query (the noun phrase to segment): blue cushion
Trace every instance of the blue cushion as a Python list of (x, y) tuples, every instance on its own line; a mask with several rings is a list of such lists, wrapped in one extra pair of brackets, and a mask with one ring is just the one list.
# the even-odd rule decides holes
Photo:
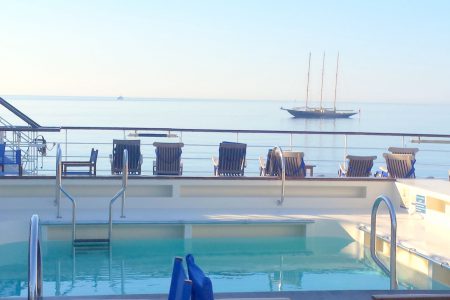
[(213, 292), (212, 283), (209, 277), (205, 276), (204, 272), (200, 268), (195, 262), (194, 258), (190, 253), (186, 257), (186, 262), (187, 264), (189, 277), (192, 282), (191, 300), (214, 300)]
[(190, 300), (192, 282), (188, 280), (184, 269), (182, 263), (182, 258), (177, 256), (174, 260), (172, 275), (168, 300)]

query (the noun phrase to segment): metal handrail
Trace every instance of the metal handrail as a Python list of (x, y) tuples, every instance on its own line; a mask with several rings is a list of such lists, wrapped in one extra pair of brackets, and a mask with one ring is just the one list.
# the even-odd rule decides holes
[[(396, 277), (396, 248), (397, 244), (396, 240), (397, 230), (397, 225), (396, 214), (394, 206), (391, 200), (387, 196), (381, 195), (375, 201), (372, 208), (371, 219), (370, 246), (370, 251), (372, 258), (375, 262), (390, 278), (390, 289), (397, 289), (398, 285)], [(378, 209), (381, 202), (385, 203), (389, 211), (391, 224), (390, 254), (390, 270), (381, 262), (376, 253), (375, 245), (376, 243), (376, 218)]]
[(29, 240), (28, 263), (28, 300), (36, 300), (41, 298), (43, 293), (42, 280), (42, 261), (40, 244), (39, 233), (39, 218), (37, 214), (33, 214), (30, 220)]
[(115, 201), (121, 196), (122, 196), (121, 214), (121, 218), (125, 218), (124, 212), (125, 194), (127, 188), (128, 182), (128, 153), (127, 149), (124, 149), (123, 156), (122, 177), (122, 187), (115, 195), (111, 200), (109, 206), (109, 221), (108, 240), (111, 241), (112, 233), (112, 206)]
[(62, 152), (59, 144), (57, 144), (56, 165), (56, 188), (55, 192), (57, 209), (57, 218), (61, 218), (60, 206), (61, 198), (61, 192), (71, 201), (72, 205), (72, 242), (74, 242), (76, 238), (76, 230), (75, 226), (76, 218), (76, 202), (74, 198), (69, 194), (65, 190), (62, 186)]
[(277, 201), (277, 204), (281, 206), (283, 204), (285, 195), (285, 176), (286, 178), (285, 171), (285, 163), (284, 159), (283, 152), (280, 146), (277, 146), (273, 148), (272, 153), (275, 155), (279, 154), (278, 155), (280, 156), (281, 166), (281, 195), (280, 200)]

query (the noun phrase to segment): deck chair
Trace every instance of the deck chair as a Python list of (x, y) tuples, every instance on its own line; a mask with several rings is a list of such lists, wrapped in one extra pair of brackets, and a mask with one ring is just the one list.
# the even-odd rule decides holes
[(273, 153), (273, 149), (269, 149), (267, 155), (267, 157), (265, 158), (261, 156), (259, 158), (259, 162), (260, 176), (280, 176), (281, 172), (281, 158)]
[(413, 154), (396, 154), (384, 153), (383, 155), (386, 161), (387, 169), (390, 178), (415, 178), (415, 171), (414, 164), (415, 160)]
[(126, 148), (128, 152), (128, 159), (129, 175), (141, 175), (141, 166), (143, 161), (143, 157), (140, 150), (140, 140), (119, 140), (113, 139), (113, 152), (110, 156), (111, 170), (111, 174), (121, 174), (123, 166), (123, 152)]
[(246, 149), (247, 145), (242, 143), (222, 142), (219, 147), (219, 158), (213, 156), (212, 160), (214, 165), (214, 176), (244, 176), (244, 169), (246, 165)]
[(180, 257), (175, 257), (174, 261), (172, 274), (168, 300), (189, 300), (191, 295), (192, 289), (192, 281), (187, 278), (186, 273), (182, 264), (183, 259)]
[[(63, 161), (61, 162), (62, 170), (62, 174), (65, 175), (85, 175), (96, 176), (96, 166), (98, 154), (98, 150), (93, 149), (92, 147), (89, 161)], [(89, 167), (88, 171), (67, 171), (68, 167)]]
[(6, 143), (0, 143), (0, 174), (5, 174), (5, 165), (16, 165), (17, 167), (17, 171), (19, 176), (22, 176), (23, 171), (22, 166), (21, 159), (21, 151), (20, 149), (16, 150), (6, 150)]
[[(304, 153), (302, 152), (288, 151), (283, 151), (283, 156), (285, 167), (285, 173), (286, 177), (300, 177), (302, 178), (306, 176), (306, 172), (304, 160)], [(281, 165), (280, 165), (279, 169), (280, 169), (281, 169)], [(280, 170), (279, 171), (281, 175), (281, 170)]]
[[(388, 150), (389, 151), (393, 154), (409, 154), (413, 156), (413, 162), (412, 160), (413, 168), (416, 161), (415, 157), (416, 153), (420, 150), (417, 148), (411, 148), (393, 147), (389, 147)], [(386, 166), (383, 166), (379, 167), (380, 170), (376, 172), (375, 176), (380, 177), (387, 177), (389, 176), (388, 171)]]
[(182, 175), (183, 167), (181, 160), (182, 149), (181, 148), (185, 145), (182, 143), (162, 143), (156, 142), (152, 144), (156, 147), (156, 161), (153, 161), (153, 175)]
[(340, 169), (338, 173), (340, 177), (369, 177), (371, 174), (371, 170), (373, 166), (374, 160), (378, 157), (374, 156), (361, 156), (347, 155), (346, 158), (348, 160), (347, 167), (340, 165)]
[(209, 277), (207, 277), (201, 269), (195, 262), (194, 258), (191, 253), (186, 256), (186, 261), (188, 269), (189, 278), (192, 282), (191, 300), (213, 300), (214, 298), (212, 283)]

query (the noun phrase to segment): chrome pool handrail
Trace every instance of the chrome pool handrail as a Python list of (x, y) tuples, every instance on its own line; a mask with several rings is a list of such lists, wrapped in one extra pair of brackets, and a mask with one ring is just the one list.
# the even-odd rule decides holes
[(279, 200), (278, 199), (277, 204), (281, 206), (283, 204), (285, 196), (285, 173), (285, 163), (284, 159), (283, 152), (280, 146), (275, 146), (272, 151), (273, 151), (274, 155), (278, 155), (277, 154), (280, 156), (281, 166), (281, 196)]
[(39, 233), (39, 219), (38, 215), (34, 214), (30, 220), (29, 238), (28, 261), (28, 300), (36, 300), (42, 298), (43, 289), (42, 284), (42, 261), (40, 244)]
[(115, 195), (110, 201), (109, 208), (109, 220), (108, 239), (109, 243), (111, 241), (112, 233), (112, 206), (115, 201), (121, 196), (122, 197), (121, 214), (121, 218), (125, 218), (124, 211), (125, 198), (126, 194), (125, 193), (127, 188), (128, 182), (128, 153), (127, 149), (124, 149), (123, 156), (122, 177), (122, 187)]
[[(396, 275), (396, 251), (397, 241), (396, 237), (397, 233), (397, 225), (396, 214), (394, 206), (392, 202), (389, 197), (382, 195), (375, 200), (372, 208), (371, 219), (370, 244), (370, 249), (371, 257), (375, 262), (383, 271), (386, 275), (390, 276), (390, 289), (397, 289), (398, 285)], [(391, 227), (390, 250), (390, 267), (389, 269), (381, 262), (376, 253), (375, 245), (376, 243), (376, 219), (379, 206), (383, 201), (389, 210)]]
[(72, 205), (72, 242), (74, 242), (76, 238), (76, 230), (75, 226), (76, 218), (76, 202), (74, 198), (69, 194), (65, 190), (62, 186), (62, 153), (59, 142), (57, 145), (56, 164), (56, 194), (57, 214), (57, 218), (61, 218), (60, 207), (61, 196), (61, 192), (71, 201)]

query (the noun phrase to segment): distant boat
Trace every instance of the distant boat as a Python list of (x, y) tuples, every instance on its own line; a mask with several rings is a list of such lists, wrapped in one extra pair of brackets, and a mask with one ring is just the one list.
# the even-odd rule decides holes
[(124, 97), (123, 96), (119, 96), (118, 98), (117, 96), (117, 100), (124, 100)]
[(351, 110), (337, 110), (326, 108), (319, 108), (301, 107), (285, 108), (281, 107), (281, 109), (287, 111), (296, 118), (348, 118), (358, 113)]
[(305, 105), (304, 107), (299, 107), (285, 108), (281, 107), (281, 109), (287, 111), (296, 118), (328, 118), (332, 119), (337, 118), (348, 118), (358, 113), (352, 110), (337, 110), (336, 107), (337, 83), (338, 78), (339, 56), (339, 52), (337, 57), (336, 74), (335, 88), (334, 95), (334, 108), (326, 108), (322, 106), (323, 92), (324, 65), (325, 59), (325, 53), (323, 54), (322, 77), (321, 91), (320, 104), (320, 108), (308, 107), (309, 93), (310, 66), (311, 58), (311, 52), (309, 55), (309, 60), (307, 82), (307, 87)]

